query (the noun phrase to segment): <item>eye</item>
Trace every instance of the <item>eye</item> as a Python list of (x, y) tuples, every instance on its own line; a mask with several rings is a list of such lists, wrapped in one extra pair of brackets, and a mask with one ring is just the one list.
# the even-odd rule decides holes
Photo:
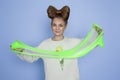
[(63, 25), (61, 24), (58, 26), (63, 27)]
[(52, 26), (55, 27), (57, 25), (53, 23)]

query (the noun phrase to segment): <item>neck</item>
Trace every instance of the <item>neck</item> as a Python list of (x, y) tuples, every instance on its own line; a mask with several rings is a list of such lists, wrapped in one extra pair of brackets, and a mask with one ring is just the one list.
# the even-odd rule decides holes
[(62, 36), (54, 36), (52, 39), (52, 40), (57, 41), (63, 40), (64, 38), (63, 34)]

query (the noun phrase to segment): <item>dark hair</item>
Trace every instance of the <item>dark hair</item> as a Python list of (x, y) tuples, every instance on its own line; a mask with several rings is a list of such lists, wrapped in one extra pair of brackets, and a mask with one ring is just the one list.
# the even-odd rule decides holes
[(49, 6), (47, 10), (48, 16), (50, 18), (53, 20), (55, 18), (61, 18), (65, 21), (66, 25), (69, 17), (70, 12), (70, 8), (67, 6), (65, 6), (59, 10), (58, 10), (54, 7), (53, 6)]

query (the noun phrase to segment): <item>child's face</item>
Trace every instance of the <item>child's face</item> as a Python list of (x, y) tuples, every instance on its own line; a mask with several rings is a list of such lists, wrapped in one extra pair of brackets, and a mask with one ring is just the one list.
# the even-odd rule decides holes
[(52, 22), (52, 32), (53, 32), (55, 36), (62, 36), (66, 27), (66, 25), (63, 19), (61, 18), (54, 18)]

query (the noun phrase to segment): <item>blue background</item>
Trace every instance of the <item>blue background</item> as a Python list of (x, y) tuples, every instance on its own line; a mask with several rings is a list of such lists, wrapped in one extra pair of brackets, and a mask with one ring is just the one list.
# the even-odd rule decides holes
[(38, 61), (31, 64), (18, 58), (9, 48), (10, 45), (13, 41), (18, 40), (22, 41), (32, 46), (37, 46), (44, 40), (52, 36), (53, 35), (51, 31), (50, 24), (51, 20), (48, 18), (47, 13), (46, 11), (49, 5), (52, 5), (59, 9), (65, 5), (66, 5), (70, 6), (71, 10), (68, 26), (65, 32), (65, 36), (81, 38), (84, 38), (87, 34), (88, 32), (91, 28), (93, 23), (96, 23), (100, 25), (104, 30), (104, 41), (105, 45), (104, 48), (97, 47), (87, 55), (86, 56), (79, 59), (80, 76), (81, 80), (120, 80), (120, 35), (120, 30), (119, 32), (120, 26), (119, 27), (120, 19), (120, 1), (118, 0), (0, 0), (0, 80), (44, 80), (44, 66), (41, 58)]

